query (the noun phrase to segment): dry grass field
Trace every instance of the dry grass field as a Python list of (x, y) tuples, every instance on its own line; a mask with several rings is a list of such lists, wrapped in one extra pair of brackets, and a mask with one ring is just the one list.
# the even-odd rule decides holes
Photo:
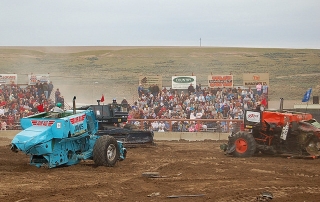
[(108, 101), (114, 98), (121, 99), (125, 96), (130, 102), (136, 98), (139, 75), (162, 75), (164, 86), (171, 86), (171, 76), (178, 75), (197, 75), (197, 83), (207, 86), (207, 76), (211, 74), (230, 74), (230, 71), (234, 75), (235, 85), (242, 85), (242, 73), (270, 73), (270, 100), (279, 100), (280, 96), (288, 100), (300, 100), (307, 89), (313, 87), (313, 95), (320, 95), (320, 50), (306, 49), (279, 49), (245, 48), (183, 47), (0, 47), (0, 74), (13, 73), (18, 74), (18, 83), (27, 83), (27, 74), (44, 74), (49, 73), (55, 87), (59, 87), (67, 102), (71, 102), (73, 95), (77, 96), (77, 103), (94, 103), (103, 93)]

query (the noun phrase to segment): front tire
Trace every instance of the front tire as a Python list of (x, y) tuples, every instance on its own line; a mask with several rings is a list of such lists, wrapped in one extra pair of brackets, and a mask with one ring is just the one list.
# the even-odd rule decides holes
[(98, 166), (102, 166), (113, 167), (116, 163), (120, 156), (120, 152), (117, 141), (114, 137), (107, 135), (101, 136), (103, 137), (98, 138), (93, 148), (93, 157), (94, 163)]
[(232, 154), (236, 157), (240, 157), (242, 158), (249, 157), (253, 156), (256, 150), (256, 143), (254, 137), (250, 134), (246, 132), (237, 132), (233, 138), (234, 140), (234, 144), (235, 148)]

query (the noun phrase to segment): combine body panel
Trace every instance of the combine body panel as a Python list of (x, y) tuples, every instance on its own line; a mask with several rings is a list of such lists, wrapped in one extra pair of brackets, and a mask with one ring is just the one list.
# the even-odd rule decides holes
[[(79, 163), (81, 160), (90, 159), (95, 159), (94, 152), (98, 156), (98, 152), (102, 153), (98, 158), (105, 158), (106, 166), (114, 166), (117, 160), (125, 160), (126, 150), (120, 142), (109, 136), (103, 138), (109, 140), (102, 143), (104, 144), (108, 144), (105, 149), (101, 150), (102, 145), (99, 142), (100, 148), (95, 147), (101, 137), (96, 135), (98, 130), (98, 122), (93, 110), (89, 109), (85, 110), (80, 110), (66, 111), (62, 113), (46, 112), (27, 117), (21, 119), (21, 127), (24, 129), (13, 138), (11, 149), (16, 152), (21, 151), (30, 156), (30, 164), (38, 167), (43, 166), (51, 168), (63, 165), (71, 165)], [(103, 162), (98, 159), (97, 162)]]
[(275, 155), (295, 156), (304, 157), (309, 156), (316, 157), (320, 156), (320, 124), (308, 113), (304, 113), (282, 110), (274, 111), (268, 110), (264, 111), (250, 110), (246, 110), (244, 116), (244, 131), (235, 131), (229, 135), (229, 139), (228, 144), (221, 145), (221, 147), (227, 154), (231, 154), (238, 157), (249, 157), (260, 152), (264, 154)]

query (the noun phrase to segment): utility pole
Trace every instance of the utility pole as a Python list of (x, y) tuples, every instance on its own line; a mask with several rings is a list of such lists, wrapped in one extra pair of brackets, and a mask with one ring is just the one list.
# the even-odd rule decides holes
[(201, 46), (201, 37), (200, 39), (200, 48)]

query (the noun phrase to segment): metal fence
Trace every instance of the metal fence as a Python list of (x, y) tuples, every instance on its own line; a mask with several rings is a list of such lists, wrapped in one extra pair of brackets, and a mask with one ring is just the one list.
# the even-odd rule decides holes
[[(147, 130), (169, 132), (221, 132), (228, 133), (234, 131), (239, 131), (243, 125), (243, 120), (233, 119), (130, 119), (126, 124), (131, 124), (135, 125), (138, 129), (143, 130)], [(22, 130), (20, 122), (14, 122), (13, 124), (9, 124), (6, 126), (6, 130)], [(153, 122), (164, 124), (163, 128), (159, 127), (154, 128)]]
[[(243, 126), (243, 120), (233, 119), (131, 119), (127, 122), (136, 126), (139, 130), (149, 130), (165, 132), (167, 131), (170, 132), (221, 132), (228, 133), (234, 131), (239, 131)], [(154, 128), (153, 125), (154, 122), (164, 124), (164, 128)]]

